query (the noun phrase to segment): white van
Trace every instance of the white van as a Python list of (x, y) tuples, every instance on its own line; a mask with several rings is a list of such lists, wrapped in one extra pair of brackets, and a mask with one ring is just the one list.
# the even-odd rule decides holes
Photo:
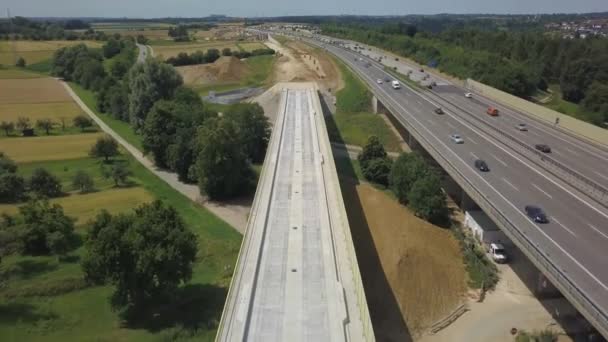
[(393, 80), (392, 83), (392, 87), (395, 89), (400, 89), (401, 87), (399, 81), (395, 80)]

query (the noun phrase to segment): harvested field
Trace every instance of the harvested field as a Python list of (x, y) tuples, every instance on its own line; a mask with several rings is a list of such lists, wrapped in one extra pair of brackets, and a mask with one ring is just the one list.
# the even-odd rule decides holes
[(34, 64), (45, 60), (51, 58), (54, 52), (55, 51), (62, 47), (75, 45), (83, 43), (90, 47), (97, 48), (101, 47), (102, 43), (94, 41), (27, 41), (23, 40), (14, 42), (2, 41), (0, 43), (0, 64), (6, 64), (10, 65), (14, 64), (15, 60), (14, 56), (16, 55), (24, 58), (28, 64)]
[[(105, 209), (112, 213), (116, 213), (127, 212), (141, 204), (153, 201), (155, 197), (142, 187), (135, 187), (131, 188), (116, 188), (104, 191), (85, 194), (75, 194), (51, 200), (50, 202), (59, 204), (63, 207), (66, 214), (77, 219), (76, 224), (83, 224), (92, 219), (94, 219), (101, 209)], [(18, 206), (14, 205), (0, 205), (0, 213), (15, 214), (18, 210)]]
[(60, 118), (64, 118), (67, 126), (72, 126), (72, 119), (82, 113), (81, 109), (73, 102), (53, 102), (51, 103), (16, 104), (0, 104), (0, 118), (4, 121), (16, 122), (19, 117), (24, 117), (29, 118), (32, 124), (36, 122), (39, 119), (49, 118), (58, 123), (60, 122)]
[(58, 136), (25, 137), (19, 138), (4, 139), (0, 140), (0, 150), (6, 153), (10, 158), (19, 163), (23, 163), (37, 161), (62, 160), (82, 158), (87, 157), (91, 147), (99, 137), (104, 134), (99, 133), (90, 133), (86, 134), (81, 134)]
[(17, 69), (4, 69), (0, 68), (0, 79), (21, 79), (40, 78), (45, 76), (25, 70)]
[(0, 79), (0, 104), (30, 104), (41, 103), (64, 102), (72, 102), (71, 98), (62, 85), (56, 79), (50, 78), (41, 78), (39, 79)]
[(345, 201), (368, 302), (376, 335), (377, 341), (405, 341), (422, 332), (436, 321), (448, 314), (460, 304), (467, 290), (466, 273), (458, 243), (449, 230), (437, 227), (415, 217), (409, 210), (381, 191), (367, 184), (356, 185), (350, 182), (343, 182), (341, 186)]
[(249, 74), (249, 69), (246, 64), (235, 57), (221, 57), (215, 62), (211, 64), (195, 65), (191, 66), (177, 67), (178, 72), (182, 75), (185, 84), (190, 85), (200, 85), (212, 83), (219, 83), (238, 82)]

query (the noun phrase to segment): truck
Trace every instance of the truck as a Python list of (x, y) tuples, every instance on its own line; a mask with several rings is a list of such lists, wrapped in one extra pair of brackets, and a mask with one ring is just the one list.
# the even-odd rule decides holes
[(506, 263), (508, 259), (505, 249), (503, 245), (499, 243), (491, 243), (490, 245), (490, 249), (489, 251), (492, 258), (496, 263)]
[(393, 89), (400, 89), (401, 87), (400, 83), (398, 82), (400, 81), (394, 80), (393, 80), (391, 84), (392, 84)]

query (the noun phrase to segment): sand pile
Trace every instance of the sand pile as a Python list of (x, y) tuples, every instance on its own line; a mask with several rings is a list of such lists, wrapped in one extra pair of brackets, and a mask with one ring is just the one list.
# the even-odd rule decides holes
[(204, 85), (217, 83), (234, 82), (238, 82), (250, 72), (247, 65), (236, 57), (226, 56), (221, 57), (215, 62), (211, 64), (206, 64), (189, 66), (177, 67), (178, 72), (182, 75), (185, 84), (190, 85)]

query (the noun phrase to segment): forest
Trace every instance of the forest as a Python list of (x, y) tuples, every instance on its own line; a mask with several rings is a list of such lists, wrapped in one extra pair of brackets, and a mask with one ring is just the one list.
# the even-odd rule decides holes
[(581, 119), (600, 126), (608, 122), (608, 48), (608, 38), (590, 37), (586, 39), (565, 39), (546, 34), (540, 29), (523, 29), (521, 25), (515, 30), (498, 29), (494, 24), (484, 28), (474, 24), (469, 25), (441, 26), (437, 32), (421, 29), (424, 25), (401, 22), (371, 23), (358, 23), (346, 24), (327, 23), (320, 25), (324, 34), (345, 38), (380, 47), (401, 55), (409, 57), (422, 64), (435, 66), (443, 72), (462, 78), (472, 78), (517, 96), (529, 99), (539, 90), (546, 91), (551, 84), (558, 84), (563, 100), (582, 105)]

